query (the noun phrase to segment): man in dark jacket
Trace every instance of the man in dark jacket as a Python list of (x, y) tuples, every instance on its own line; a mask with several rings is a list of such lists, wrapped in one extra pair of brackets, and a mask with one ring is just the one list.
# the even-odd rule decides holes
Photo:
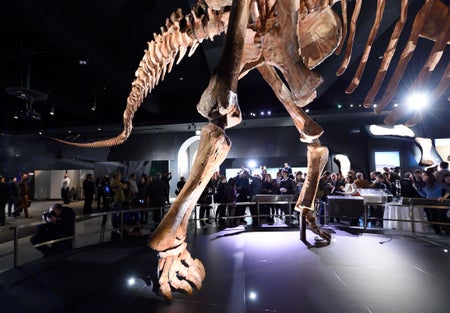
[(85, 214), (90, 214), (92, 211), (92, 205), (95, 193), (95, 185), (93, 179), (92, 174), (88, 174), (83, 182), (84, 203), (83, 212)]
[(10, 217), (12, 216), (13, 208), (14, 206), (14, 210), (16, 210), (18, 206), (19, 200), (19, 186), (17, 182), (17, 178), (16, 177), (12, 177), (8, 183), (7, 185), (8, 187), (9, 198), (8, 205), (8, 216)]
[[(250, 190), (251, 200), (252, 202), (256, 202), (256, 195), (261, 194), (262, 192), (262, 179), (260, 174), (254, 174), (251, 181), (250, 186)], [(250, 206), (250, 210), (252, 217), (252, 225), (256, 227), (258, 223), (257, 224), (258, 218), (257, 216), (259, 212), (256, 205), (252, 205)]]
[[(75, 224), (76, 216), (72, 208), (64, 206), (60, 204), (55, 204), (49, 211), (44, 213), (43, 220), (47, 222), (46, 224), (38, 225), (37, 232), (30, 240), (31, 244), (35, 245), (60, 238), (74, 236), (75, 230)], [(57, 252), (72, 249), (72, 244), (73, 240), (72, 238), (48, 245), (42, 245), (35, 248), (40, 250), (45, 256)]]
[(153, 209), (153, 221), (158, 225), (161, 221), (161, 211), (159, 208), (164, 206), (167, 202), (169, 195), (169, 191), (166, 183), (162, 179), (162, 174), (158, 172), (155, 174), (155, 178), (150, 182), (148, 189), (148, 194), (150, 201), (150, 205)]

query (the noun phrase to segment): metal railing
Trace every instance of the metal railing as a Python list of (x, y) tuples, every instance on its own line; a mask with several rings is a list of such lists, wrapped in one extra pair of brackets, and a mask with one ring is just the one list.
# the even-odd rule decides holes
[[(449, 222), (430, 221), (422, 219), (416, 219), (415, 217), (414, 210), (419, 208), (426, 209), (450, 210), (450, 200), (440, 202), (436, 200), (416, 198), (402, 198), (401, 201), (397, 201), (380, 203), (376, 202), (377, 203), (365, 202), (362, 207), (360, 214), (354, 214), (350, 216), (334, 215), (328, 215), (327, 202), (323, 203), (325, 206), (324, 215), (319, 215), (316, 209), (316, 215), (323, 218), (326, 224), (329, 218), (363, 218), (363, 229), (366, 229), (370, 221), (388, 221), (410, 223), (411, 231), (415, 233), (416, 224), (425, 224), (445, 226), (450, 226)], [(369, 212), (370, 208), (376, 206), (383, 207), (384, 210), (391, 210), (402, 208), (408, 208), (408, 219), (400, 218), (396, 218), (384, 217), (389, 215), (389, 211), (388, 214), (384, 214), (382, 218), (371, 216)]]
[[(124, 223), (126, 214), (138, 212), (140, 217), (142, 213), (150, 213), (158, 210), (162, 219), (171, 205), (167, 205), (159, 207), (130, 209), (126, 210), (114, 210), (76, 216), (76, 224), (74, 236), (59, 238), (36, 245), (28, 244), (33, 247), (37, 247), (46, 244), (51, 244), (60, 241), (73, 239), (73, 244), (74, 248), (78, 248), (94, 244), (103, 244), (108, 238), (104, 236), (110, 231), (119, 230), (121, 239), (124, 237), (124, 229), (128, 226)], [(285, 216), (289, 217), (299, 218), (299, 216), (293, 214), (293, 205), (295, 204), (292, 198), (287, 198), (280, 201), (269, 201), (271, 198), (257, 198), (256, 201), (242, 202), (223, 204), (217, 203), (208, 204), (212, 209), (214, 217), (219, 205), (225, 205), (226, 220), (239, 219), (251, 217), (256, 219), (258, 226), (262, 225), (259, 219), (272, 216), (272, 214), (261, 214), (261, 205), (271, 205), (285, 208), (282, 211)], [(414, 208), (421, 208), (450, 209), (450, 201), (423, 204), (414, 202), (414, 199), (404, 199), (402, 203), (375, 203), (374, 205), (384, 206), (386, 210), (390, 207), (405, 206), (409, 207), (409, 219), (398, 219), (382, 218), (386, 221), (394, 221), (411, 223), (412, 232), (415, 232), (415, 223), (421, 223), (436, 224), (450, 226), (450, 223), (422, 221), (415, 220), (413, 212)], [(13, 256), (13, 267), (20, 266), (19, 253), (21, 248), (19, 246), (19, 239), (26, 238), (29, 234), (21, 234), (25, 229), (34, 228), (46, 222), (34, 222), (26, 224), (0, 227), (0, 232), (12, 232)], [(256, 207), (257, 214), (247, 214), (236, 216), (230, 216), (229, 206), (235, 206)], [(203, 205), (197, 204), (194, 209), (190, 218), (191, 221), (197, 221), (206, 220), (198, 217), (198, 209)], [(372, 219), (368, 214), (368, 202), (364, 207), (362, 214), (365, 223), (364, 230), (367, 226), (367, 222)], [(93, 225), (94, 231), (86, 229), (82, 232), (76, 229), (84, 222), (89, 222)], [(81, 237), (91, 236), (96, 234), (100, 237), (96, 241), (92, 236), (90, 241), (84, 241), (84, 246), (81, 241)], [(149, 220), (149, 224), (139, 226), (143, 228), (156, 226), (157, 222)], [(118, 227), (114, 227), (112, 220), (114, 216), (119, 217), (119, 223)], [(8, 256), (11, 252), (0, 253), (0, 260)], [(94, 222), (97, 218), (101, 218), (100, 226)], [(316, 201), (315, 210), (317, 215), (317, 210), (319, 201)], [(325, 221), (329, 217), (325, 211), (324, 217)], [(4, 270), (1, 265), (4, 262), (0, 262), (0, 272)], [(197, 227), (197, 223), (194, 223), (195, 227)], [(6, 242), (6, 244), (11, 244), (11, 242)]]

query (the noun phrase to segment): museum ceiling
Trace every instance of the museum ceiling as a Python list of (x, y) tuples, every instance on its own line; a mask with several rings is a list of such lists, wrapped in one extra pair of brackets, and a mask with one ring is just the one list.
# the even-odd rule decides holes
[[(63, 130), (72, 127), (104, 127), (114, 125), (120, 128), (123, 111), (135, 72), (147, 43), (164, 23), (166, 17), (179, 6), (185, 13), (195, 0), (186, 1), (152, 0), (116, 1), (96, 0), (84, 1), (19, 0), (15, 1), (2, 1), (0, 12), (0, 31), (2, 43), (0, 49), (0, 79), (1, 131), (12, 134), (33, 131)], [(134, 118), (134, 126), (150, 126), (183, 123), (195, 123), (203, 120), (196, 111), (196, 104), (220, 55), (223, 38), (219, 37), (212, 42), (204, 42), (192, 57), (183, 59), (180, 65), (176, 66), (146, 99)], [(364, 1), (361, 15), (358, 24), (352, 61), (346, 73), (338, 78), (335, 74), (343, 56), (332, 56), (316, 68), (326, 81), (318, 90), (318, 98), (307, 107), (312, 115), (331, 114), (338, 116), (350, 112), (372, 110), (359, 108), (371, 83), (395, 22), (399, 15), (399, 0), (389, 0), (386, 5), (385, 14), (360, 88), (351, 95), (344, 94), (344, 90), (353, 76), (374, 18), (376, 1)], [(267, 84), (263, 81), (258, 72), (252, 71), (239, 82), (239, 101), (245, 119), (261, 118), (260, 113), (269, 111), (275, 117), (287, 115)], [(399, 102), (422, 66), (426, 53), (430, 51), (431, 44), (420, 39), (420, 46), (409, 65), (394, 99)], [(448, 91), (436, 106), (448, 107)], [(424, 1), (413, 1), (409, 9), (413, 12), (422, 5)], [(33, 98), (31, 115), (23, 113), (27, 110), (27, 99)], [(447, 48), (443, 63), (448, 65), (450, 53)], [(349, 0), (349, 7), (353, 8), (354, 2)]]

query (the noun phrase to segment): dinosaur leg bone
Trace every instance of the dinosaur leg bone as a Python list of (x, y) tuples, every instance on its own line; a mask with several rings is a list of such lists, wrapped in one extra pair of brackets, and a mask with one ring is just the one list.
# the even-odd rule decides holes
[(315, 217), (312, 209), (318, 186), (319, 177), (328, 160), (328, 149), (319, 145), (318, 139), (324, 130), (307, 115), (303, 111), (300, 107), (296, 106), (293, 98), (290, 92), (278, 76), (273, 67), (265, 65), (261, 65), (258, 69), (262, 75), (272, 88), (277, 96), (291, 116), (296, 127), (301, 135), (301, 140), (315, 143), (309, 144), (307, 157), (308, 161), (308, 172), (307, 179), (303, 186), (302, 191), (297, 202), (296, 210), (302, 211), (309, 225), (313, 231), (328, 241), (330, 240), (330, 235), (320, 230), (315, 222)]
[[(171, 287), (183, 289), (187, 292), (191, 292), (189, 281), (199, 288), (204, 277), (204, 269), (199, 260), (193, 260), (187, 252), (184, 242), (186, 237), (188, 220), (193, 208), (214, 172), (226, 157), (231, 145), (224, 132), (225, 127), (230, 127), (241, 121), (240, 109), (237, 104), (237, 86), (243, 50), (246, 29), (248, 21), (250, 0), (233, 0), (228, 29), (223, 55), (211, 78), (209, 85), (202, 95), (197, 107), (198, 112), (207, 118), (212, 122), (202, 129), (201, 139), (193, 168), (185, 185), (167, 214), (150, 239), (149, 246), (160, 253), (159, 270), (162, 274), (159, 280), (161, 292), (167, 299), (171, 299)], [(184, 277), (188, 283), (182, 282), (177, 277)]]
[(329, 233), (322, 230), (318, 227), (316, 223), (313, 209), (320, 176), (328, 160), (329, 153), (327, 148), (319, 145), (309, 144), (307, 151), (307, 176), (297, 202), (295, 208), (298, 211), (304, 216), (312, 231), (324, 239), (330, 241), (331, 237)]
[(323, 133), (323, 128), (314, 121), (305, 113), (301, 107), (297, 106), (293, 97), (287, 86), (286, 86), (278, 75), (273, 67), (265, 64), (257, 68), (262, 76), (271, 87), (277, 97), (282, 103), (291, 117), (297, 129), (301, 135), (301, 140), (305, 142), (311, 142), (314, 140), (319, 138)]
[[(148, 243), (151, 248), (159, 252), (160, 291), (168, 299), (172, 298), (171, 291), (171, 287), (183, 289), (187, 292), (191, 292), (190, 282), (199, 288), (204, 277), (204, 267), (198, 259), (192, 260), (189, 254), (186, 250), (186, 246), (184, 242), (186, 236), (188, 220), (198, 199), (214, 172), (227, 156), (230, 148), (230, 143), (228, 139), (225, 135), (223, 129), (213, 124), (209, 124), (202, 128), (201, 137), (197, 154), (192, 170), (186, 183), (170, 209), (158, 227), (150, 238)], [(184, 277), (186, 281), (181, 283), (177, 277)]]
[(250, 0), (239, 1), (235, 0), (233, 2), (228, 29), (221, 60), (213, 73), (207, 88), (203, 93), (197, 107), (198, 112), (214, 123), (224, 128), (229, 128), (234, 126), (241, 122), (241, 112), (238, 105), (237, 96), (237, 88), (243, 52), (247, 23), (248, 25)]
[(150, 247), (158, 251), (164, 251), (174, 246), (177, 246), (183, 242), (185, 234), (185, 225), (198, 199), (214, 172), (227, 156), (231, 144), (221, 128), (209, 123), (202, 129), (198, 152), (188, 179), (185, 185), (173, 204), (166, 216), (153, 234), (149, 242)]

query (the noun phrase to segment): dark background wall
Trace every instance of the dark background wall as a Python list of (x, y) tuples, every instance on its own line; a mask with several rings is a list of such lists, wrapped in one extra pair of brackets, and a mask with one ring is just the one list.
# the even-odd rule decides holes
[[(176, 133), (133, 135), (123, 144), (112, 148), (94, 149), (85, 149), (69, 146), (39, 137), (14, 137), (2, 136), (1, 174), (13, 176), (20, 172), (31, 171), (38, 169), (69, 169), (94, 168), (95, 162), (154, 161), (168, 161), (176, 165), (179, 148), (184, 141), (190, 137), (192, 133)], [(299, 141), (299, 135), (294, 126), (288, 127), (246, 128), (228, 130), (227, 134), (232, 142), (232, 147), (227, 159), (220, 169), (239, 167), (246, 164), (249, 159), (254, 159), (261, 165), (265, 165), (269, 167), (279, 167), (286, 161), (292, 166), (306, 166), (306, 155), (307, 145)], [(327, 146), (330, 151), (330, 160), (327, 169), (333, 169), (332, 158), (335, 154), (345, 154), (350, 158), (353, 170), (363, 171), (366, 175), (374, 168), (373, 151), (400, 151), (402, 170), (408, 170), (416, 168), (419, 160), (420, 152), (411, 138), (386, 137), (380, 138), (372, 137), (368, 132), (366, 126), (329, 123), (324, 125), (325, 133), (320, 139), (322, 145)]]
[[(93, 169), (96, 162), (155, 161), (168, 161), (171, 167), (176, 165), (179, 146), (194, 133), (190, 132), (138, 134), (134, 131), (129, 139), (122, 145), (110, 148), (94, 149), (83, 149), (62, 144), (38, 135), (16, 135), (0, 134), (0, 174), (10, 176), (38, 169), (45, 170), (74, 169)], [(346, 112), (338, 116), (331, 114), (314, 117), (314, 120), (324, 128), (324, 133), (320, 139), (321, 144), (329, 148), (331, 158), (337, 153), (348, 155), (355, 170), (360, 170), (367, 174), (374, 169), (374, 151), (400, 151), (402, 172), (418, 167), (420, 152), (412, 138), (388, 137), (374, 137), (369, 134), (367, 125), (373, 123), (383, 125), (383, 117), (372, 114), (356, 116)], [(246, 164), (250, 157), (269, 167), (279, 167), (286, 161), (293, 166), (306, 166), (306, 144), (300, 142), (297, 130), (289, 122), (281, 127), (268, 126), (257, 128), (244, 127), (228, 129), (227, 134), (231, 139), (232, 147), (227, 159), (220, 168), (235, 168)], [(432, 106), (423, 121), (413, 128), (417, 136), (427, 138), (450, 138), (450, 129), (448, 125), (450, 118), (450, 110), (437, 112), (432, 112)], [(329, 161), (328, 169), (334, 165)]]

